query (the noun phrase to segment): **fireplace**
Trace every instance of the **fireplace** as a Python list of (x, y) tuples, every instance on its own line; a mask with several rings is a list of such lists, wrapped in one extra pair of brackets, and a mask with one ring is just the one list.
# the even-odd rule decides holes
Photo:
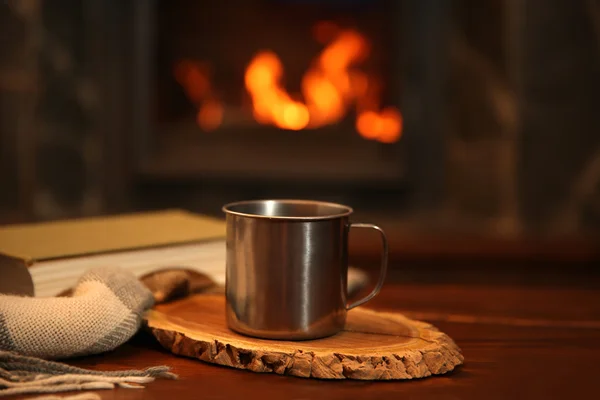
[(154, 68), (147, 73), (153, 78), (149, 87), (152, 98), (150, 127), (144, 133), (144, 143), (148, 144), (141, 168), (145, 174), (230, 179), (360, 182), (398, 184), (404, 176), (405, 164), (401, 154), (403, 122), (400, 106), (401, 94), (399, 77), (402, 36), (399, 7), (392, 1), (341, 1), (235, 0), (224, 5), (177, 0), (156, 2), (151, 15), (144, 23), (155, 33), (148, 45)]
[[(417, 53), (417, 47), (443, 38), (439, 24), (445, 9), (388, 0), (319, 0), (305, 1), (283, 0), (235, 0), (223, 6), (214, 2), (160, 1), (136, 3), (135, 86), (135, 122), (138, 174), (146, 182), (172, 181), (211, 185), (212, 194), (229, 185), (250, 185), (258, 196), (324, 197), (331, 200), (360, 201), (357, 197), (371, 197), (381, 192), (392, 193), (396, 204), (407, 185), (417, 186), (415, 176), (430, 173), (429, 179), (421, 179), (430, 199), (435, 199), (436, 175), (435, 166), (442, 162), (440, 150), (442, 138), (432, 120), (438, 111), (436, 101), (442, 86), (432, 83), (438, 70), (423, 67), (443, 55), (435, 50)], [(403, 111), (402, 104), (407, 95), (411, 97), (412, 110)], [(414, 160), (428, 156), (428, 168)], [(227, 201), (241, 195), (235, 194), (215, 201)], [(406, 76), (412, 73), (413, 77), (406, 88)], [(427, 108), (419, 109), (419, 98)]]
[(158, 1), (156, 15), (156, 51), (154, 125), (155, 161), (162, 172), (189, 173), (205, 176), (313, 180), (380, 181), (396, 182), (402, 178), (402, 163), (398, 158), (398, 144), (402, 131), (402, 117), (398, 107), (399, 96), (391, 82), (397, 75), (389, 72), (398, 69), (399, 40), (398, 21), (391, 2), (380, 1), (354, 2), (259, 0), (248, 1), (236, 0), (226, 4), (180, 1)]

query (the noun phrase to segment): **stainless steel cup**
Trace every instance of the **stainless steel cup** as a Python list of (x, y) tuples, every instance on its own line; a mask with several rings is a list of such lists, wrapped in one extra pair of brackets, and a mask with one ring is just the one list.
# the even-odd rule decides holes
[[(239, 333), (259, 338), (295, 340), (313, 339), (333, 335), (344, 327), (347, 311), (372, 299), (380, 290), (384, 282), (387, 268), (388, 248), (387, 240), (383, 230), (373, 224), (350, 223), (349, 218), (353, 211), (349, 206), (325, 202), (301, 200), (261, 200), (231, 203), (223, 207), (226, 217), (227, 228), (226, 249), (226, 315), (229, 328)], [(380, 275), (376, 286), (369, 295), (351, 304), (347, 305), (348, 235), (350, 228), (370, 228), (379, 232), (382, 238), (383, 250)]]

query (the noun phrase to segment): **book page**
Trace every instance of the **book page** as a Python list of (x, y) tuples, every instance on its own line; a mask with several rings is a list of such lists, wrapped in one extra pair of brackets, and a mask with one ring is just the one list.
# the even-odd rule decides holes
[(207, 275), (218, 284), (225, 284), (225, 240), (217, 240), (208, 242), (132, 251), (94, 255), (77, 258), (46, 261), (35, 265), (29, 269), (34, 283), (36, 297), (42, 297), (55, 296), (74, 286), (85, 271), (91, 268), (103, 266), (118, 266), (129, 270), (137, 277), (163, 269), (178, 267), (190, 269)]

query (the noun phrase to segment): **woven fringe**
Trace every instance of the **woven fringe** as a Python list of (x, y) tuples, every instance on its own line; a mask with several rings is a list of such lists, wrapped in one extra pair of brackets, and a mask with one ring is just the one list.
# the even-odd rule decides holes
[(177, 375), (169, 372), (170, 368), (166, 366), (156, 366), (141, 370), (113, 371), (97, 371), (74, 367), (62, 363), (24, 356), (12, 352), (0, 351), (0, 396), (33, 393), (52, 393), (79, 390), (89, 390), (112, 389), (117, 385), (124, 388), (144, 388), (139, 384), (153, 382), (156, 378), (177, 379)]

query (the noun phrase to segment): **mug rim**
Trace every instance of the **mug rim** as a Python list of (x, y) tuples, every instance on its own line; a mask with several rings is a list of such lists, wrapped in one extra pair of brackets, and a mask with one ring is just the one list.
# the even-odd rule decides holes
[[(290, 220), (307, 221), (326, 220), (346, 217), (352, 214), (355, 211), (349, 206), (338, 203), (315, 200), (291, 199), (260, 199), (256, 200), (247, 200), (231, 202), (222, 206), (222, 211), (227, 214), (246, 217), (276, 220)], [(250, 204), (259, 204), (266, 203), (268, 202), (272, 202), (288, 204), (301, 204), (324, 205), (339, 208), (341, 212), (324, 215), (304, 216), (286, 216), (268, 215), (249, 213), (231, 210), (232, 207)]]

